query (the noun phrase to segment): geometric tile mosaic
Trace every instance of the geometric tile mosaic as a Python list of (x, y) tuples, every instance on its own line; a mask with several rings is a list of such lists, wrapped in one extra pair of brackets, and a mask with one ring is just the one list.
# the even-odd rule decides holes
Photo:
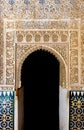
[(70, 91), (70, 109), (69, 124), (69, 130), (84, 130), (84, 91)]
[(14, 91), (0, 91), (0, 130), (14, 130)]

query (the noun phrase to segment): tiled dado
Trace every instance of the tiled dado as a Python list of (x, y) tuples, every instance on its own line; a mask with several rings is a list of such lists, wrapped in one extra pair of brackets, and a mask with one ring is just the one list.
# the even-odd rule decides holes
[(0, 130), (14, 130), (14, 98), (15, 100), (14, 96), (15, 98), (14, 94), (14, 91), (6, 91), (8, 90), (4, 91), (5, 90), (1, 91), (0, 92)]
[(84, 128), (84, 91), (80, 91), (79, 90), (75, 91), (70, 91), (70, 95), (69, 100), (70, 98), (69, 102), (69, 106), (70, 104), (69, 109), (70, 107), (69, 112), (69, 130), (83, 130)]

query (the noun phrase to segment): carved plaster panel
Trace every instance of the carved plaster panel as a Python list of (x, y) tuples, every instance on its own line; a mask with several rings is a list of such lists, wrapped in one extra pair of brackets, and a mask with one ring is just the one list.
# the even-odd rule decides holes
[(17, 29), (36, 29), (34, 28), (39, 29), (69, 29), (70, 28), (69, 24), (70, 20), (66, 19), (62, 19), (60, 20), (61, 19), (56, 20), (58, 19), (54, 20), (56, 19), (50, 20), (46, 19), (40, 20), (35, 20), (35, 21), (31, 19), (32, 20), (28, 20), (30, 21), (24, 19), (24, 20), (21, 21), (17, 20), (16, 19), (15, 25)]
[(10, 85), (14, 84), (15, 79), (14, 81), (15, 78), (14, 76), (15, 64), (15, 57), (14, 59), (15, 55), (15, 51), (14, 47), (15, 49), (14, 44), (14, 32), (10, 31), (11, 32), (7, 32), (6, 35), (6, 84)]
[(25, 5), (24, 0), (14, 0), (13, 4), (12, 2), (11, 4), (10, 0), (3, 0), (5, 1), (1, 0), (0, 2), (1, 8), (1, 15), (2, 17), (11, 19), (12, 18), (29, 18), (29, 19), (34, 17), (34, 7), (35, 9), (34, 3), (35, 5), (34, 0), (32, 0), (28, 3), (30, 4), (26, 4)]
[(39, 0), (29, 0), (28, 2), (24, 0), (11, 0), (13, 1), (7, 0), (2, 0), (0, 1), (1, 9), (0, 7), (1, 15), (3, 18), (18, 19), (18, 18), (21, 19), (25, 18), (26, 19), (58, 19), (62, 18), (60, 19), (75, 18), (82, 18), (83, 20), (84, 16), (84, 1), (82, 0), (53, 0), (49, 0), (42, 2)]
[(84, 19), (82, 20), (81, 21), (81, 25), (80, 30), (84, 30)]
[(51, 31), (53, 30), (49, 31), (45, 30), (47, 31), (43, 30), (45, 31), (40, 30), (42, 31), (37, 30), (39, 31), (16, 31), (16, 42), (23, 43), (24, 43), (24, 42), (28, 44), (29, 43), (42, 43), (40, 42), (47, 43), (58, 43), (59, 42), (63, 44), (64, 42), (64, 44), (69, 42), (69, 32), (67, 31)]
[[(74, 86), (77, 86), (81, 88), (80, 83), (80, 64), (79, 62), (80, 52), (78, 48), (79, 48), (80, 38), (79, 40), (80, 34), (80, 19), (70, 20), (66, 19), (58, 20), (42, 20), (44, 21), (38, 20), (9, 20), (5, 19), (6, 37), (6, 56), (7, 54), (6, 62), (7, 66), (6, 67), (6, 83), (9, 84), (15, 84), (15, 83), (17, 79), (15, 76), (15, 62), (17, 67), (17, 64), (20, 64), (18, 60), (23, 58), (22, 56), (28, 51), (30, 50), (32, 52), (30, 48), (31, 48), (34, 46), (36, 46), (38, 50), (38, 46), (45, 46), (50, 47), (54, 49), (60, 54), (64, 61), (67, 66), (68, 72), (67, 70), (68, 75), (66, 83), (68, 84), (68, 87), (74, 88)], [(64, 74), (65, 69), (62, 69), (63, 68), (63, 64), (61, 68), (62, 76), (61, 76), (60, 80), (63, 81), (65, 76), (63, 75), (62, 74)], [(62, 82), (61, 86), (66, 86), (65, 83), (66, 82)], [(17, 49), (15, 51), (15, 45)], [(16, 56), (17, 58), (14, 57)], [(53, 27), (54, 25), (54, 29)]]
[(4, 46), (3, 41), (3, 22), (4, 21), (0, 20), (0, 84), (4, 84), (4, 77), (3, 73), (4, 74), (3, 69), (4, 65), (3, 67), (3, 54), (4, 56), (3, 51)]
[[(19, 49), (17, 52), (19, 52), (18, 55), (19, 59), (21, 59), (21, 57), (26, 51), (27, 48), (28, 51), (28, 47), (26, 47), (25, 44), (28, 46), (29, 43), (30, 45), (31, 46), (36, 44), (40, 45), (44, 45), (51, 46), (63, 57), (65, 63), (68, 64), (68, 52), (69, 52), (68, 48), (69, 44), (68, 45), (69, 39), (69, 31), (65, 30), (61, 31), (63, 30), (58, 30), (58, 31), (50, 29), (51, 30), (36, 30), (38, 31), (33, 30), (27, 31), (22, 28), (21, 31), (19, 28), (17, 31), (16, 25), (17, 21), (13, 21), (9, 20), (4, 22), (7, 24), (5, 25), (6, 29), (6, 84), (15, 84), (15, 83), (17, 79), (15, 79), (15, 63), (17, 61), (18, 61), (18, 58), (15, 59), (15, 55), (17, 55), (17, 54), (15, 50), (14, 51), (15, 47), (15, 43), (17, 43), (18, 41), (19, 47), (22, 46), (23, 46), (23, 48), (25, 48), (26, 49)], [(66, 79), (62, 84), (61, 80), (62, 81), (66, 78), (61, 78), (64, 77), (65, 77), (64, 73), (62, 72), (66, 70), (65, 69), (63, 70), (63, 65), (61, 65), (62, 67), (61, 66), (61, 71), (63, 75), (62, 76), (60, 79), (61, 85), (62, 86), (66, 86), (66, 81), (65, 83)], [(51, 29), (53, 25), (51, 24)], [(61, 27), (65, 28), (65, 26), (63, 26)], [(60, 24), (62, 23), (60, 22), (59, 22)], [(63, 24), (61, 25), (66, 25), (64, 24)], [(40, 22), (39, 20), (38, 23)], [(64, 23), (66, 22), (65, 20)], [(52, 23), (52, 21), (50, 22)], [(19, 62), (16, 63), (17, 64)], [(57, 22), (58, 24), (58, 21)], [(35, 23), (34, 24), (35, 26)], [(21, 54), (22, 52), (22, 55)]]
[[(16, 20), (12, 21), (14, 20), (8, 20), (7, 23), (7, 28), (9, 28), (10, 27), (10, 29), (16, 28), (16, 30), (20, 30), (25, 29), (25, 30), (30, 29), (51, 29), (56, 30), (54, 29), (58, 30), (56, 29), (62, 29), (60, 30), (64, 29), (68, 30), (69, 29), (78, 29), (79, 27), (79, 23), (80, 19), (73, 19), (75, 20), (67, 19), (44, 19), (40, 20), (40, 19), (35, 20), (29, 19), (31, 20), (21, 19), (22, 20), (17, 19)], [(13, 27), (12, 25), (11, 28), (10, 25), (14, 24), (13, 23), (14, 21), (15, 26)]]
[(84, 31), (82, 31), (81, 34), (81, 84), (84, 84)]
[[(35, 5), (36, 3), (35, 10), (36, 14), (36, 18), (42, 18), (40, 19), (44, 18), (48, 18), (49, 19), (54, 18), (58, 19), (59, 18), (66, 18), (73, 17), (78, 18), (79, 17), (79, 13), (78, 10), (80, 7), (81, 2), (80, 2), (76, 0), (73, 1), (73, 2), (70, 0), (65, 1), (63, 0), (60, 1), (61, 0), (58, 0), (58, 2), (55, 1), (57, 0), (54, 0), (50, 1), (52, 0), (45, 1), (45, 3), (43, 5), (38, 2), (40, 1), (36, 0), (36, 1)], [(38, 11), (39, 9), (39, 13)]]
[(5, 91), (10, 90), (14, 90), (14, 86), (12, 85), (0, 85), (0, 90), (2, 91), (7, 90)]
[[(36, 48), (37, 49), (41, 49), (41, 45), (43, 47), (45, 46), (47, 51), (50, 51), (53, 49), (60, 55), (58, 58), (61, 56), (65, 64), (65, 65), (61, 64), (61, 69), (60, 67), (61, 73), (60, 82), (61, 86), (65, 86), (72, 89), (76, 88), (81, 89), (84, 83), (83, 76), (83, 67), (81, 67), (83, 63), (83, 55), (82, 55), (80, 64), (80, 54), (83, 54), (82, 51), (83, 47), (81, 46), (83, 41), (83, 37), (80, 45), (80, 26), (82, 29), (83, 24), (81, 24), (81, 20), (80, 19), (70, 20), (66, 19), (56, 20), (42, 20), (44, 21), (38, 20), (24, 20), (26, 19), (20, 20), (12, 20), (4, 19), (4, 23), (5, 33), (4, 42), (6, 54), (6, 66), (4, 65), (6, 72), (6, 76), (4, 79), (6, 78), (6, 84), (9, 85), (15, 85), (18, 79), (17, 78), (15, 71), (15, 68), (17, 68), (17, 63), (20, 67), (20, 61), (22, 61), (22, 57), (25, 61), (24, 53), (27, 56), (31, 53), (32, 53), (34, 45)], [(67, 81), (64, 79), (66, 79), (65, 72), (67, 69)], [(20, 71), (16, 74), (20, 76)], [(81, 38), (83, 34), (81, 32)], [(80, 46), (82, 47), (80, 51)], [(28, 52), (28, 54), (26, 54), (25, 53), (26, 52)], [(49, 49), (49, 48), (53, 48), (50, 50)], [(15, 51), (15, 47), (16, 45), (16, 49)], [(67, 66), (66, 68), (64, 67), (66, 66)], [(68, 86), (65, 85), (68, 84)], [(54, 29), (53, 27), (54, 25)], [(16, 63), (16, 67), (15, 65)]]
[[(54, 49), (62, 56), (66, 64), (68, 64), (68, 59), (70, 59), (68, 58), (68, 51), (70, 51), (68, 50), (68, 45), (66, 44), (65, 45), (62, 45), (60, 46), (59, 42), (58, 44), (55, 45), (55, 44), (53, 44), (51, 43), (51, 44), (46, 44), (46, 45), (42, 43), (38, 44), (37, 46), (36, 44), (26, 44), (24, 43), (24, 44), (20, 44), (19, 43), (16, 45), (17, 63), (20, 64), (20, 60), (23, 59), (24, 61), (25, 59), (23, 59), (24, 54), (27, 53), (27, 52), (30, 49), (31, 53), (33, 52), (31, 50), (32, 50), (32, 48), (35, 46), (37, 47), (37, 49), (39, 49), (39, 47), (41, 47), (41, 46), (45, 46), (47, 50), (47, 47), (51, 47)], [(31, 49), (30, 48), (31, 48)], [(25, 57), (26, 58), (26, 57)]]
[(79, 17), (84, 20), (84, 0), (80, 0), (80, 9), (79, 14), (80, 16)]
[(78, 32), (76, 31), (71, 31), (70, 34), (70, 83), (71, 85), (76, 84), (78, 84), (79, 81), (78, 76)]
[(30, 45), (32, 44), (28, 45), (30, 44), (19, 44), (19, 42), (16, 46), (16, 75), (17, 73), (16, 78), (16, 86), (19, 86), (20, 88), (19, 84), (21, 84), (17, 81), (20, 81), (21, 75), (21, 71), (22, 65), (27, 56), (33, 52), (34, 51), (39, 50), (37, 49), (42, 49), (47, 51), (54, 55), (59, 61), (60, 63), (60, 73), (63, 73), (61, 74), (63, 75), (60, 74), (60, 84), (62, 87), (66, 87), (67, 89), (68, 85), (68, 47), (65, 43), (65, 47), (64, 45), (62, 46), (61, 47), (58, 43), (57, 45), (49, 44), (48, 45), (46, 44), (47, 45), (42, 44), (42, 43), (38, 45), (34, 44)]

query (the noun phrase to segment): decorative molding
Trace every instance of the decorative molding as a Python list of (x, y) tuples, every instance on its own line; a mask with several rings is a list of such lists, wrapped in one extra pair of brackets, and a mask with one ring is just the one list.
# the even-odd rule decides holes
[[(17, 80), (15, 72), (15, 63), (17, 67), (18, 59), (22, 59), (24, 54), (30, 49), (30, 50), (32, 53), (31, 48), (35, 46), (38, 48), (37, 46), (41, 47), (42, 46), (46, 46), (53, 49), (62, 56), (62, 57), (64, 61), (67, 66), (67, 72), (68, 74), (66, 84), (68, 84), (67, 88), (74, 88), (74, 86), (77, 86), (81, 88), (83, 87), (83, 84), (80, 84), (79, 81), (81, 80), (79, 76), (80, 76), (81, 70), (79, 63), (80, 57), (79, 49), (78, 49), (80, 45), (80, 23), (81, 25), (80, 19), (70, 20), (69, 19), (47, 20), (49, 19), (45, 20), (44, 18), (43, 23), (45, 24), (41, 24), (41, 20), (35, 20), (29, 19), (31, 20), (21, 19), (23, 20), (18, 19), (14, 20), (4, 19), (5, 23), (4, 27), (5, 29), (5, 33), (6, 39), (4, 39), (6, 44), (6, 84), (11, 85), (15, 85)], [(65, 71), (65, 69), (61, 69), (61, 76), (60, 80), (64, 81), (64, 75), (62, 75)], [(56, 28), (52, 28), (55, 24), (56, 22)], [(63, 84), (60, 85), (63, 86), (67, 86)], [(18, 58), (16, 58), (16, 55), (18, 55)], [(48, 30), (48, 26), (50, 24), (49, 28)], [(15, 50), (15, 45), (17, 49)], [(63, 68), (63, 65), (61, 65), (62, 67), (60, 68)], [(45, 49), (48, 50), (48, 48)], [(25, 55), (28, 56), (28, 55), (29, 54)], [(25, 60), (26, 56), (24, 59)], [(30, 25), (30, 29), (29, 27)]]
[(42, 31), (37, 30), (39, 31), (16, 31), (16, 42), (23, 43), (28, 43), (26, 44), (31, 43), (39, 43), (43, 42), (44, 43), (54, 43), (52, 44), (57, 43), (59, 43), (62, 44), (60, 43), (64, 44), (69, 42), (69, 32), (67, 31), (54, 31), (50, 30), (52, 31), (45, 30), (47, 31), (43, 30), (45, 31), (40, 30)]
[(77, 84), (79, 79), (78, 78), (78, 31), (71, 31), (70, 34), (70, 84), (72, 85), (73, 84)]
[(81, 84), (83, 84), (84, 86), (84, 31), (82, 32), (81, 33)]
[(13, 85), (15, 81), (14, 78), (15, 80), (14, 76), (15, 72), (14, 74), (15, 68), (15, 57), (14, 59), (15, 55), (15, 51), (14, 47), (15, 49), (14, 44), (14, 32), (7, 32), (6, 35), (6, 84), (11, 85)]
[[(49, 30), (53, 31), (54, 29), (54, 31), (59, 30), (59, 29), (63, 31), (66, 30), (64, 31), (69, 31), (69, 29), (71, 30), (75, 29), (79, 29), (79, 23), (81, 19), (79, 18), (71, 19), (67, 19), (69, 18), (64, 19), (60, 18), (62, 19), (41, 19), (43, 20), (39, 19), (28, 19), (30, 20), (26, 19), (11, 19), (13, 20), (9, 19), (4, 19), (6, 22), (6, 29), (10, 30), (12, 29), (14, 30), (15, 28), (17, 32), (18, 30), (21, 31), (24, 29), (25, 29), (25, 31), (33, 30), (35, 31), (46, 29), (49, 31)], [(36, 30), (34, 30), (35, 28)], [(62, 30), (63, 29), (65, 30)]]
[(10, 90), (14, 90), (15, 86), (13, 85), (0, 85), (0, 91), (4, 91), (7, 90), (9, 91)]
[[(23, 45), (21, 44), (17, 44), (16, 47), (16, 88), (17, 86), (20, 87), (19, 85), (22, 85), (20, 84), (21, 80), (20, 82), (21, 76), (21, 71), (22, 65), (27, 56), (33, 52), (37, 50), (41, 50), (39, 49), (45, 50), (51, 53), (52, 54), (59, 60), (60, 64), (60, 72), (61, 70), (60, 75), (60, 85), (63, 87), (68, 88), (68, 74), (67, 70), (68, 72), (67, 60), (65, 60), (67, 56), (66, 56), (68, 52), (67, 44), (66, 47), (62, 46), (59, 45), (59, 44), (55, 46), (55, 45), (48, 44), (48, 46), (43, 44), (44, 45), (40, 44), (42, 45), (30, 45), (32, 44), (28, 45), (24, 44)], [(63, 50), (64, 47), (64, 52)], [(66, 52), (65, 50), (66, 48)]]
[[(44, 46), (48, 46), (53, 48), (62, 56), (64, 60), (67, 65), (68, 73), (69, 76), (68, 81), (69, 88), (74, 88), (74, 86), (77, 86), (81, 88), (83, 85), (83, 75), (82, 77), (83, 71), (83, 58), (82, 58), (83, 56), (81, 56), (81, 65), (79, 65), (80, 57), (80, 55), (82, 55), (82, 49), (83, 51), (82, 43), (83, 39), (82, 34), (83, 36), (83, 30), (81, 30), (81, 41), (80, 40), (80, 27), (81, 22), (80, 19), (70, 20), (66, 19), (56, 20), (54, 18), (54, 22), (53, 20), (45, 20), (42, 22), (47, 23), (46, 26), (42, 25), (43, 26), (41, 29), (41, 22), (40, 20), (18, 20), (12, 20), (4, 19), (4, 26), (5, 30), (4, 35), (4, 54), (6, 51), (6, 63), (4, 62), (6, 65), (6, 67), (4, 64), (5, 69), (2, 70), (4, 70), (4, 73), (6, 69), (6, 84), (9, 85), (15, 85), (15, 61), (16, 63), (15, 56), (16, 55), (15, 48), (15, 44), (19, 45), (20, 46), (24, 46), (25, 50), (26, 48), (26, 46), (35, 46), (33, 45), (40, 46), (38, 45)], [(29, 30), (26, 28), (24, 27), (28, 27), (28, 22), (29, 22), (33, 25), (32, 27), (34, 28), (29, 28)], [(57, 29), (53, 28), (55, 29), (52, 28), (54, 24), (53, 23), (59, 23), (59, 27), (58, 24), (56, 26)], [(18, 26), (20, 22), (25, 24), (21, 24), (21, 28), (18, 28), (17, 24), (16, 24), (18, 21)], [(23, 53), (25, 52), (21, 50), (21, 53), (19, 49), (19, 54)], [(78, 47), (81, 47), (81, 53), (79, 51)], [(50, 22), (49, 30), (47, 27), (47, 24), (48, 26)], [(81, 84), (78, 82), (81, 81)], [(67, 29), (64, 27), (68, 27)], [(80, 41), (81, 42), (81, 46), (80, 43)], [(2, 60), (1, 62), (3, 63)], [(63, 75), (62, 77), (64, 77)], [(66, 23), (68, 24), (65, 24)], [(65, 25), (67, 26), (64, 26)], [(5, 59), (4, 60), (5, 62)]]
[(3, 50), (4, 46), (3, 41), (3, 33), (4, 35), (3, 30), (3, 22), (4, 21), (0, 20), (0, 84), (4, 84), (4, 76), (3, 67), (4, 69), (3, 62)]

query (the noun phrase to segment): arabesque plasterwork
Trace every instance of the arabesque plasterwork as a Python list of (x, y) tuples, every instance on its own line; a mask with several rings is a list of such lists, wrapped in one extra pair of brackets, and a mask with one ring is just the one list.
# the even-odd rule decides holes
[[(1, 9), (0, 7), (1, 12), (1, 16), (6, 18), (13, 19), (13, 18), (15, 19), (19, 18), (20, 19), (26, 18), (24, 19), (44, 19), (42, 18), (47, 19), (60, 19), (77, 18), (84, 18), (84, 0), (54, 0), (50, 1), (52, 0), (46, 0), (48, 1), (45, 0), (43, 4), (39, 1), (41, 0), (27, 0), (29, 1), (28, 3), (23, 0), (2, 0), (0, 1)], [(10, 2), (11, 1), (13, 2)]]
[[(17, 58), (16, 63), (16, 85), (17, 87), (20, 83), (22, 81), (20, 81), (21, 75), (21, 71), (22, 65), (27, 56), (33, 52), (37, 50), (45, 50), (49, 52), (55, 56), (58, 60), (60, 63), (60, 72), (62, 75), (60, 77), (60, 85), (65, 88), (65, 87), (68, 88), (68, 70), (67, 66), (68, 62), (67, 64), (68, 57), (66, 61), (66, 59), (68, 51), (68, 47), (66, 45), (64, 46), (60, 46), (59, 44), (57, 45), (56, 46), (51, 44), (45, 45), (41, 43), (42, 44), (37, 45), (33, 44), (34, 45), (29, 44), (31, 45), (23, 44), (25, 45), (21, 44), (23, 45), (16, 44), (16, 60)], [(64, 72), (63, 70), (64, 68)], [(17, 74), (18, 72), (18, 76)], [(18, 82), (19, 80), (20, 82)]]
[[(21, 70), (16, 75), (16, 70), (18, 70), (18, 65), (23, 66), (21, 65), (23, 64), (20, 65), (22, 59), (22, 55), (28, 52), (28, 54), (31, 53), (34, 46), (39, 49), (42, 45), (46, 50), (51, 52), (52, 49), (58, 53), (64, 61), (66, 65), (61, 67), (61, 78), (62, 77), (61, 81), (66, 81), (66, 83), (63, 82), (62, 86), (71, 89), (84, 89), (84, 55), (83, 57), (84, 49), (84, 1), (82, 0), (62, 0), (57, 3), (53, 0), (49, 0), (44, 3), (40, 3), (39, 0), (29, 0), (29, 3), (24, 3), (24, 0), (13, 0), (13, 3), (10, 3), (9, 0), (1, 0), (0, 3), (1, 6), (0, 11), (0, 88), (1, 86), (12, 85), (14, 89), (15, 88), (17, 80), (19, 80), (15, 77), (19, 78)], [(65, 74), (65, 70), (67, 70), (67, 79), (65, 79), (66, 75), (62, 75), (63, 73)], [(24, 56), (23, 62), (24, 61), (26, 57)], [(50, 48), (51, 48), (51, 50), (47, 50)], [(60, 58), (56, 56), (59, 60)]]
[(0, 24), (0, 84), (4, 84), (4, 81), (3, 72), (4, 74), (3, 69), (3, 47), (4, 49), (3, 40), (3, 21), (1, 19)]
[(62, 113), (63, 118), (62, 122), (64, 122), (63, 127), (59, 128), (61, 129), (68, 130), (69, 128), (69, 90), (84, 90), (84, 0), (0, 0), (0, 91), (6, 91), (15, 90), (15, 116), (14, 118), (15, 126), (14, 130), (18, 130), (18, 88), (21, 87), (21, 70), (24, 60), (33, 52), (40, 49), (45, 50), (55, 56), (60, 63), (60, 82), (59, 91), (60, 89), (59, 97), (61, 97), (61, 101), (59, 104), (63, 105), (63, 107), (61, 111)]
[(84, 31), (82, 31), (81, 34), (81, 84), (84, 84)]
[[(56, 21), (57, 20), (51, 21), (53, 20), (47, 21), (47, 22), (51, 23), (50, 26), (52, 26), (48, 29), (44, 27), (36, 29), (36, 23), (37, 21), (40, 27), (41, 25), (41, 21), (39, 20), (35, 21), (35, 22), (31, 20), (31, 21), (31, 25), (32, 24), (34, 25), (30, 27), (32, 28), (27, 28), (28, 24), (26, 23), (30, 22), (30, 21), (26, 20), (25, 19), (23, 23), (27, 22), (24, 24), (18, 27), (17, 23), (19, 24), (23, 22), (20, 20), (14, 20), (16, 21), (5, 19), (5, 25), (6, 49), (6, 84), (11, 84), (15, 86), (17, 78), (16, 79), (15, 69), (18, 69), (17, 66), (20, 66), (21, 58), (23, 55), (24, 54), (28, 51), (30, 52), (32, 50), (33, 46), (37, 46), (39, 50), (40, 46), (45, 46), (50, 47), (55, 50), (61, 55), (65, 62), (68, 70), (67, 73), (68, 73), (67, 78), (67, 83), (65, 83), (62, 81), (63, 82), (61, 85), (67, 84), (67, 86), (65, 85), (66, 88), (68, 85), (68, 88), (76, 86), (76, 90), (80, 86), (81, 89), (82, 85), (80, 85), (80, 79), (78, 75), (82, 76), (79, 68), (80, 66), (80, 61), (79, 63), (80, 57), (80, 53), (78, 52), (80, 44), (79, 42), (80, 28), (80, 19), (76, 19), (75, 22), (76, 20), (75, 24), (73, 20), (66, 20), (66, 21), (62, 19), (61, 21), (59, 20)], [(56, 24), (57, 30), (55, 27), (53, 30), (53, 23), (56, 22), (57, 25)], [(63, 20), (63, 24), (63, 26), (59, 27), (57, 26), (60, 24), (62, 23)], [(68, 25), (66, 30), (65, 26), (64, 25)], [(21, 71), (21, 69), (19, 73), (18, 71), (18, 76)], [(65, 78), (62, 79), (66, 82)], [(45, 21), (44, 19), (44, 23), (46, 23), (46, 19)], [(62, 77), (63, 77), (67, 77), (63, 75)], [(25, 60), (26, 56), (25, 58), (22, 60)], [(64, 23), (68, 23), (66, 24), (64, 24)], [(15, 65), (16, 62), (16, 67)], [(46, 50), (48, 50), (47, 48)], [(16, 51), (17, 50), (19, 51)]]

